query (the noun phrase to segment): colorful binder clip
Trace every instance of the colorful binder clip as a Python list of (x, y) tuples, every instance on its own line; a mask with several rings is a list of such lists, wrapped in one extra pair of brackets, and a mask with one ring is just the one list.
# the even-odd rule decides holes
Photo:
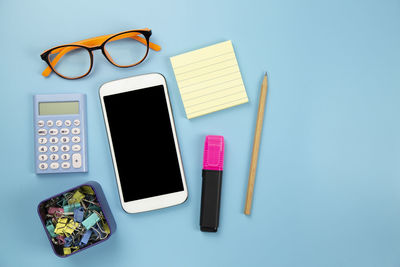
[(82, 222), (83, 220), (85, 211), (83, 207), (79, 207), (81, 208), (76, 208), (74, 211), (74, 220), (77, 222)]
[(64, 238), (65, 244), (64, 242), (64, 247), (70, 247), (72, 244), (72, 240), (73, 242), (72, 237), (66, 237)]
[(68, 255), (71, 254), (71, 248), (69, 247), (64, 247), (63, 249), (64, 255)]
[(66, 236), (67, 236), (71, 235), (80, 224), (79, 222), (76, 222), (72, 220), (70, 220), (70, 222), (65, 226), (63, 231)]
[(87, 230), (89, 231), (86, 231), (81, 240), (79, 244), (80, 248), (81, 247), (87, 244), (92, 233), (92, 230)]
[(100, 219), (96, 213), (92, 213), (91, 215), (82, 222), (82, 224), (87, 230), (89, 229), (99, 221)]
[(70, 204), (63, 207), (65, 213), (66, 212), (73, 212), (75, 208), (77, 208), (81, 207), (81, 204), (79, 203), (73, 203), (75, 204)]
[(85, 198), (85, 195), (80, 192), (81, 191), (76, 191), (69, 201), (68, 202), (69, 204), (73, 204), (80, 203), (81, 200)]
[(55, 229), (53, 224), (52, 223), (51, 220), (47, 221), (46, 226), (46, 227), (51, 237), (55, 237), (57, 236), (54, 232)]
[(54, 231), (54, 233), (58, 235), (62, 235), (64, 233), (64, 229), (68, 221), (68, 218), (60, 218), (57, 223), (56, 227)]

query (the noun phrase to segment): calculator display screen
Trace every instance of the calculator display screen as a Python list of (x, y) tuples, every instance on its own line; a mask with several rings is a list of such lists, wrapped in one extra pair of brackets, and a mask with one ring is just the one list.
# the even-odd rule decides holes
[(75, 114), (79, 114), (79, 104), (78, 100), (73, 102), (43, 102), (39, 103), (39, 115), (56, 115)]
[(184, 190), (174, 138), (165, 94), (163, 85), (151, 87), (112, 95), (104, 96), (104, 101), (109, 127), (114, 150), (115, 159), (118, 171), (124, 202), (132, 201), (182, 191)]

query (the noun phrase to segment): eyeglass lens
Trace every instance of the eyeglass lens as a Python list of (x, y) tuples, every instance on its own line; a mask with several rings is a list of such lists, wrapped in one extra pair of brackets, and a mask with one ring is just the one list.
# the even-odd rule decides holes
[(148, 48), (146, 38), (142, 34), (135, 32), (128, 32), (116, 36), (110, 39), (105, 45), (104, 49), (109, 59), (116, 65), (124, 67), (131, 66), (139, 62), (146, 56)]
[(70, 78), (76, 78), (81, 76), (85, 74), (89, 71), (91, 64), (91, 59), (89, 50), (81, 47), (75, 46), (66, 46), (53, 50), (49, 56), (49, 60), (54, 70), (61, 75)]

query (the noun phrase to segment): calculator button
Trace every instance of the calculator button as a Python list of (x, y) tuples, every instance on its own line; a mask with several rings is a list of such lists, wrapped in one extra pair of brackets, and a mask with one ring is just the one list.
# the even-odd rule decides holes
[(58, 146), (53, 145), (49, 147), (50, 151), (53, 152), (57, 152), (59, 150)]
[(52, 154), (51, 153), (50, 158), (52, 161), (57, 161), (59, 158), (58, 154)]
[(65, 128), (62, 128), (60, 131), (60, 132), (62, 135), (66, 135), (69, 134), (69, 129)]
[(41, 144), (46, 144), (47, 142), (47, 138), (43, 137), (41, 137), (38, 139), (38, 143)]
[(62, 160), (69, 160), (70, 159), (70, 155), (68, 154), (62, 154), (61, 157)]
[(80, 137), (78, 136), (73, 136), (72, 138), (72, 142), (75, 143), (79, 143), (80, 141)]
[(48, 149), (47, 146), (39, 146), (38, 151), (40, 152), (44, 152), (42, 153), (47, 152)]
[(68, 127), (71, 126), (71, 121), (70, 120), (66, 120), (64, 123), (64, 125)]
[(62, 122), (61, 120), (57, 120), (55, 124), (57, 125), (55, 126), (61, 127), (63, 123)]
[(61, 137), (61, 142), (64, 143), (68, 143), (70, 141), (69, 137), (66, 136), (62, 136), (64, 137)]
[(59, 163), (58, 162), (54, 162), (50, 164), (50, 168), (53, 169), (58, 169), (59, 167)]
[(67, 145), (63, 145), (62, 147), (61, 145), (61, 151), (64, 152), (68, 152), (70, 149), (71, 148)]
[(58, 133), (58, 129), (54, 128), (50, 129), (49, 130), (49, 134), (52, 135), (57, 135)]
[(72, 128), (71, 133), (72, 131), (72, 134), (76, 135), (80, 134), (80, 129), (78, 128)]
[(52, 120), (48, 120), (47, 122), (47, 126), (50, 127), (52, 127), (54, 123)]
[(61, 168), (66, 169), (70, 168), (70, 163), (68, 162), (62, 162), (61, 164)]
[(37, 121), (38, 127), (43, 127), (45, 124), (43, 120), (39, 120), (38, 123)]
[(72, 155), (72, 164), (74, 168), (80, 168), (82, 166), (82, 162), (81, 155), (82, 154), (76, 153)]
[(49, 157), (45, 154), (40, 154), (38, 158), (39, 158), (39, 161), (46, 161), (48, 158)]
[(52, 137), (49, 139), (50, 143), (54, 143), (52, 144), (58, 143), (58, 138), (56, 137)]
[(80, 124), (80, 120), (76, 119), (73, 121), (73, 123), (75, 126), (79, 126)]
[(47, 130), (45, 129), (39, 129), (38, 132), (39, 135), (46, 135), (47, 134)]
[(39, 165), (39, 169), (44, 170), (46, 170), (48, 168), (48, 164), (46, 163), (40, 163)]
[(73, 145), (72, 147), (72, 151), (73, 151), (77, 152), (81, 150), (81, 146), (79, 145)]

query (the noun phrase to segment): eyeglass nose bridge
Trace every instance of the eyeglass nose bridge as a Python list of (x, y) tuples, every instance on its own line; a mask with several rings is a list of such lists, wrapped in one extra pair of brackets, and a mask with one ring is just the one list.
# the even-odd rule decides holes
[(103, 48), (103, 47), (101, 44), (100, 46), (90, 47), (88, 47), (88, 50), (91, 52), (97, 50), (102, 50)]
[[(109, 60), (110, 60), (110, 56), (106, 50), (104, 48), (104, 44), (101, 45), (93, 47), (89, 47), (87, 48), (93, 56), (93, 51), (97, 50), (101, 50), (102, 54)], [(112, 63), (114, 64), (113, 61)]]
[[(107, 52), (104, 48), (104, 44), (101, 45), (93, 47), (87, 47), (87, 48), (91, 55), (92, 62), (93, 64), (93, 60), (94, 54), (93, 56), (93, 51), (100, 50), (101, 50), (102, 54), (111, 62), (109, 58), (109, 56)], [(114, 64), (113, 61), (112, 63)]]

